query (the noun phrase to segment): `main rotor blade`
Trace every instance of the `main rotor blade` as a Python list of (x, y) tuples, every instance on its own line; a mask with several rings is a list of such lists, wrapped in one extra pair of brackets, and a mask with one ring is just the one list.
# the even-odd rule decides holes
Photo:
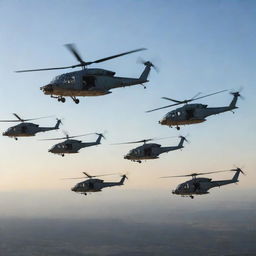
[(146, 50), (146, 48), (142, 48), (119, 54), (104, 58), (100, 59), (90, 62), (84, 62), (75, 47), (74, 44), (66, 44), (65, 46), (68, 48), (80, 63), (81, 64), (75, 64), (77, 65), (59, 67), (47, 68), (33, 69), (25, 70), (21, 70), (15, 71), (16, 73), (29, 72), (42, 71), (53, 70), (66, 69), (78, 67), (90, 65), (90, 64), (103, 62), (111, 59), (119, 57), (136, 52), (144, 50)]
[(198, 93), (190, 99), (188, 100), (186, 100), (180, 101), (165, 97), (162, 97), (162, 99), (171, 100), (169, 101), (177, 102), (177, 103), (170, 105), (154, 109), (153, 109), (145, 112), (147, 113), (162, 109), (167, 108), (178, 105), (183, 104), (185, 104), (195, 100), (211, 96), (217, 94), (227, 91), (228, 90), (224, 90), (220, 91), (206, 95), (199, 97), (195, 97), (202, 93)]
[(56, 138), (46, 139), (42, 139), (39, 141), (50, 140), (59, 140), (68, 139), (72, 138), (85, 136), (90, 135), (95, 133), (87, 133), (89, 134), (85, 134), (73, 136), (68, 136), (68, 135), (64, 137)]
[(73, 68), (81, 66), (81, 64), (77, 64), (79, 65), (66, 66), (62, 67), (46, 68), (36, 69), (25, 70), (21, 70), (15, 71), (16, 73), (29, 72), (41, 71), (54, 70), (66, 69)]
[[(112, 173), (108, 174), (96, 175), (89, 175), (88, 173), (84, 172), (82, 173), (85, 174), (89, 179), (92, 178), (97, 177), (108, 176), (115, 175), (119, 175), (119, 173)], [(65, 179), (85, 179), (85, 177), (74, 177), (72, 178), (62, 178)]]
[(115, 175), (119, 175), (119, 173), (111, 173), (109, 174), (96, 175), (90, 176), (93, 177), (97, 177), (108, 176)]
[(141, 143), (144, 142), (144, 143), (148, 141), (154, 140), (154, 138), (150, 138), (152, 139), (148, 139), (136, 141), (131, 142), (117, 143), (111, 145), (114, 145), (129, 144)]
[(174, 106), (179, 105), (184, 103), (176, 103), (174, 104), (169, 105), (162, 107), (161, 107), (154, 109), (146, 111), (146, 113), (152, 112), (155, 111), (162, 109), (168, 108)]
[(20, 118), (16, 113), (13, 113), (14, 116), (17, 117), (18, 120), (0, 120), (0, 122), (23, 122), (27, 121), (36, 120), (40, 119), (53, 117), (53, 115), (51, 116), (40, 117), (38, 118), (24, 119)]
[(17, 115), (19, 114), (14, 113), (13, 114), (19, 121), (23, 122), (24, 120)]
[(221, 171), (216, 171), (208, 172), (194, 173), (189, 174), (185, 175), (171, 176), (164, 176), (159, 178), (167, 178), (180, 177), (184, 177), (195, 176), (207, 174), (218, 173), (223, 172), (227, 172), (231, 170), (223, 170)]
[(146, 48), (140, 48), (138, 49), (137, 49), (130, 51), (115, 55), (100, 59), (90, 62), (86, 62), (86, 65), (90, 65), (90, 64), (103, 62), (111, 59), (119, 57), (133, 53), (140, 51), (147, 50)]
[(72, 52), (72, 53), (81, 64), (84, 65), (85, 63), (78, 52), (74, 44), (65, 44), (65, 45), (70, 52)]
[(183, 101), (180, 101), (166, 97), (163, 97), (161, 98), (167, 100), (172, 101), (177, 103), (181, 103)]
[(68, 138), (72, 138), (81, 137), (94, 134), (96, 133), (88, 133), (86, 134), (78, 135), (72, 136), (68, 136)]
[(187, 101), (192, 101), (203, 98), (211, 96), (217, 94), (227, 91), (228, 90), (224, 90), (220, 91), (206, 95), (199, 97), (195, 98), (191, 98), (190, 100)]

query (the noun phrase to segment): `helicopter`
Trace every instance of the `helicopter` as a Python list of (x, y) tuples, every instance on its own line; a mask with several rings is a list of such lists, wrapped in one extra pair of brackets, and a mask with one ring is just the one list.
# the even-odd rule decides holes
[[(66, 140), (60, 143), (54, 145), (47, 151), (52, 153), (61, 155), (63, 158), (65, 154), (78, 153), (80, 152), (78, 151), (82, 148), (93, 146), (101, 144), (101, 139), (104, 138), (105, 138), (103, 134), (99, 133), (91, 133), (87, 134), (73, 136), (69, 136), (67, 133), (66, 136), (61, 138), (43, 139), (44, 140), (61, 140), (66, 139)], [(79, 140), (75, 140), (71, 138), (86, 136), (91, 134), (95, 134), (99, 136), (98, 137), (95, 142), (83, 142)]]
[(176, 146), (171, 146), (163, 147), (159, 144), (155, 143), (147, 143), (145, 142), (156, 140), (167, 139), (165, 138), (155, 138), (147, 139), (136, 141), (131, 142), (119, 143), (117, 144), (129, 144), (140, 143), (144, 143), (143, 145), (135, 148), (129, 151), (124, 157), (124, 159), (125, 159), (140, 163), (143, 162), (140, 160), (144, 160), (155, 159), (159, 158), (159, 155), (163, 153), (167, 153), (170, 151), (181, 149), (185, 146), (183, 146), (184, 141), (188, 141), (187, 140), (184, 136), (179, 136), (180, 140), (179, 144)]
[(159, 121), (159, 124), (166, 125), (170, 127), (175, 126), (177, 130), (180, 130), (180, 125), (188, 125), (200, 123), (206, 121), (206, 117), (218, 114), (229, 111), (233, 111), (234, 109), (238, 108), (236, 105), (238, 97), (242, 97), (239, 92), (231, 92), (230, 94), (234, 96), (231, 102), (228, 106), (211, 108), (204, 104), (187, 104), (190, 102), (203, 98), (227, 91), (228, 90), (223, 90), (214, 93), (198, 97), (201, 93), (196, 94), (195, 96), (190, 99), (186, 100), (180, 101), (165, 97), (161, 97), (163, 99), (175, 102), (176, 103), (166, 106), (147, 111), (145, 112), (151, 112), (162, 109), (178, 105), (185, 104), (185, 105), (169, 112)]
[(140, 84), (144, 86), (143, 83), (149, 82), (148, 77), (151, 67), (156, 68), (150, 61), (144, 61), (145, 68), (139, 78), (116, 77), (115, 72), (103, 69), (95, 68), (87, 68), (88, 65), (99, 63), (115, 58), (140, 51), (146, 50), (146, 48), (142, 48), (126, 52), (89, 62), (84, 61), (81, 56), (78, 52), (74, 44), (66, 44), (67, 49), (73, 54), (79, 63), (75, 65), (62, 67), (47, 68), (15, 71), (19, 73), (21, 72), (25, 72), (42, 71), (51, 70), (68, 69), (72, 68), (81, 67), (83, 70), (62, 74), (56, 77), (48, 84), (39, 88), (42, 90), (45, 95), (49, 95), (53, 98), (55, 98), (60, 102), (65, 102), (65, 97), (70, 97), (77, 105), (79, 102), (78, 96), (99, 96), (109, 94), (113, 92), (109, 91), (112, 89)]
[[(235, 168), (237, 169), (231, 169), (231, 170), (207, 172), (197, 173), (187, 174), (189, 175), (170, 176), (160, 177), (162, 178), (183, 177), (187, 177), (191, 176), (193, 178), (192, 179), (178, 185), (176, 189), (172, 191), (172, 194), (180, 195), (184, 197), (189, 196), (192, 200), (194, 197), (194, 195), (198, 195), (209, 194), (208, 190), (215, 187), (218, 187), (230, 184), (239, 182), (238, 178), (240, 173), (244, 174), (244, 172), (239, 168)], [(229, 171), (234, 171), (235, 173), (232, 179), (224, 180), (219, 180), (215, 181), (209, 178), (197, 178), (197, 176), (205, 174), (219, 173), (222, 172), (227, 172)]]
[(14, 137), (16, 141), (17, 139), (18, 141), (18, 137), (27, 137), (34, 136), (37, 134), (36, 133), (49, 131), (53, 130), (57, 130), (59, 129), (59, 125), (62, 123), (60, 119), (57, 119), (57, 122), (55, 126), (51, 127), (41, 127), (37, 124), (31, 123), (26, 121), (36, 120), (38, 119), (47, 118), (45, 117), (36, 118), (28, 119), (22, 119), (18, 114), (14, 113), (12, 114), (18, 119), (16, 120), (0, 120), (0, 122), (21, 122), (20, 124), (13, 126), (9, 128), (4, 132), (2, 134), (3, 136)]
[[(125, 178), (126, 179), (128, 179), (126, 175), (122, 175), (121, 178), (121, 180), (117, 182), (104, 182), (104, 180), (99, 179), (95, 179), (95, 177), (99, 177), (104, 176), (115, 175), (113, 174), (93, 175), (89, 175), (88, 173), (84, 172), (82, 173), (90, 179), (77, 183), (71, 190), (72, 191), (83, 194), (83, 195), (87, 195), (88, 192), (99, 192), (103, 190), (101, 189), (108, 187), (119, 186), (124, 185)], [(78, 178), (67, 178), (70, 179), (84, 179), (84, 177), (80, 177)]]

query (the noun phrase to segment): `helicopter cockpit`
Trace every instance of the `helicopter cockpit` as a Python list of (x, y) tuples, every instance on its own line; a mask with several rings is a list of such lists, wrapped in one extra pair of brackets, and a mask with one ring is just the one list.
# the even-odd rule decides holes
[(189, 192), (190, 187), (189, 184), (190, 183), (184, 182), (186, 183), (179, 184), (176, 189), (171, 192), (174, 194), (179, 194)]
[(55, 77), (51, 82), (51, 83), (56, 84), (72, 85), (75, 84), (76, 79), (75, 78), (75, 74), (73, 73), (65, 73), (67, 74), (63, 74)]

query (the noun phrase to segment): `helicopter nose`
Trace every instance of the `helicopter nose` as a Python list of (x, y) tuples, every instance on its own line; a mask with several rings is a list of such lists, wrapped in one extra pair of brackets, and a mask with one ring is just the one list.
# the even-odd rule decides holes
[(5, 136), (7, 135), (7, 132), (3, 132), (2, 135)]
[(76, 191), (74, 187), (70, 189), (72, 190), (70, 191), (74, 191), (75, 192)]
[(159, 123), (160, 124), (164, 125), (165, 123), (166, 125), (167, 121), (165, 117), (164, 119), (160, 120)]
[(50, 84), (40, 87), (40, 91), (41, 90), (44, 92), (48, 92), (49, 93), (53, 92), (53, 85), (51, 84)]

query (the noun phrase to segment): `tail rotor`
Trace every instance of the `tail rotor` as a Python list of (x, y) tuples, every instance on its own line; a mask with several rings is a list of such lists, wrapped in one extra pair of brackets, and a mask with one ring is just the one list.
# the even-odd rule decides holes
[(139, 57), (137, 61), (137, 63), (142, 64), (146, 66), (154, 68), (157, 73), (159, 73), (160, 69), (159, 71), (159, 68), (150, 61), (146, 61), (140, 57)]

